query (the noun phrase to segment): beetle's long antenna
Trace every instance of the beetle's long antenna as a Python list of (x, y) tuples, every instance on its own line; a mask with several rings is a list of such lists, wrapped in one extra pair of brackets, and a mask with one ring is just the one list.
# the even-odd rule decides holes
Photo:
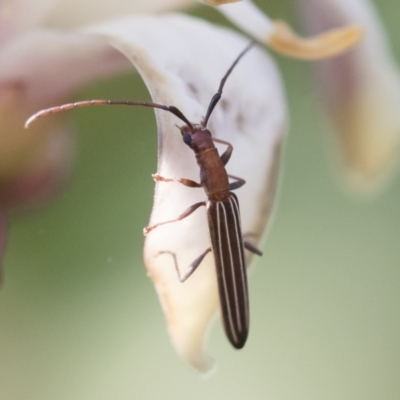
[(141, 106), (162, 109), (170, 112), (176, 116), (188, 125), (191, 130), (193, 130), (193, 125), (189, 121), (179, 109), (173, 106), (167, 106), (155, 103), (144, 101), (114, 100), (88, 100), (65, 104), (64, 105), (56, 106), (46, 109), (40, 111), (31, 116), (25, 123), (25, 128), (28, 128), (30, 124), (40, 117), (46, 116), (50, 114), (56, 113), (71, 109), (89, 106), (110, 105), (116, 105)]
[(212, 98), (209, 104), (204, 121), (204, 127), (206, 127), (210, 116), (215, 107), (219, 101), (222, 95), (223, 88), (225, 84), (227, 79), (237, 64), (244, 55), (252, 48), (256, 41), (252, 41), (238, 56), (230, 67), (227, 71), (223, 78), (221, 80), (218, 91), (217, 92)]

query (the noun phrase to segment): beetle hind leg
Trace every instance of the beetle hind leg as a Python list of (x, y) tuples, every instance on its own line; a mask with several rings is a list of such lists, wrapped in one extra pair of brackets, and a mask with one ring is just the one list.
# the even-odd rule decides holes
[(257, 255), (262, 256), (263, 254), (261, 250), (260, 250), (255, 246), (249, 242), (248, 242), (244, 240), (243, 243), (245, 248), (252, 253)]
[(186, 268), (185, 272), (181, 275), (177, 260), (176, 254), (170, 251), (162, 251), (158, 253), (158, 256), (164, 254), (169, 254), (173, 257), (176, 273), (177, 271), (178, 278), (180, 282), (185, 282), (193, 273), (201, 263), (205, 257), (211, 250), (211, 248), (208, 248), (199, 256)]

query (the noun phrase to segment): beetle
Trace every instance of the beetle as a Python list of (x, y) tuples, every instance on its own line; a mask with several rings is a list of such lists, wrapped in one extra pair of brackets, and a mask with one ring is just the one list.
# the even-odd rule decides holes
[[(126, 105), (141, 106), (160, 109), (170, 112), (184, 122), (183, 126), (179, 127), (183, 141), (194, 153), (200, 169), (200, 183), (184, 178), (179, 179), (167, 178), (157, 174), (152, 177), (159, 182), (178, 182), (190, 188), (203, 188), (207, 197), (207, 201), (201, 201), (191, 206), (175, 219), (161, 222), (144, 228), (144, 235), (148, 234), (159, 226), (179, 221), (189, 216), (200, 207), (206, 206), (211, 246), (207, 249), (188, 266), (182, 275), (180, 271), (175, 253), (168, 251), (162, 251), (158, 254), (170, 254), (173, 258), (178, 277), (181, 282), (185, 282), (197, 268), (209, 252), (213, 252), (216, 271), (222, 319), (225, 332), (232, 345), (238, 349), (243, 348), (247, 339), (249, 330), (249, 303), (247, 275), (244, 253), (245, 248), (253, 253), (261, 256), (262, 252), (243, 238), (240, 220), (240, 212), (238, 198), (232, 191), (246, 184), (244, 179), (228, 174), (225, 168), (232, 154), (233, 147), (230, 143), (220, 139), (213, 138), (207, 124), (212, 113), (222, 96), (223, 89), (228, 78), (240, 59), (250, 50), (254, 43), (252, 41), (236, 58), (221, 80), (218, 90), (212, 98), (207, 109), (204, 119), (198, 124), (191, 123), (178, 108), (145, 101), (113, 100), (89, 100), (70, 103), (42, 110), (31, 116), (26, 122), (25, 128), (38, 118), (49, 114), (85, 106), (100, 105)], [(214, 143), (220, 143), (228, 147), (220, 156)]]

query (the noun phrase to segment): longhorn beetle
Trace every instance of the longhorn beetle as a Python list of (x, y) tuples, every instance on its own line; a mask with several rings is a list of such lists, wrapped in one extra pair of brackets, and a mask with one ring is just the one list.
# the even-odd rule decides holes
[[(200, 183), (185, 178), (177, 179), (165, 178), (157, 174), (153, 176), (156, 181), (163, 182), (170, 182), (175, 181), (191, 188), (203, 188), (209, 200), (196, 203), (191, 206), (175, 219), (158, 223), (143, 230), (145, 235), (162, 225), (182, 220), (190, 215), (201, 206), (206, 206), (211, 246), (207, 249), (187, 267), (186, 271), (181, 276), (175, 253), (168, 251), (163, 251), (158, 254), (172, 254), (179, 281), (184, 282), (194, 272), (208, 253), (212, 251), (214, 256), (223, 324), (227, 336), (234, 347), (238, 349), (243, 347), (247, 339), (249, 327), (249, 311), (248, 290), (246, 268), (244, 256), (244, 248), (256, 254), (262, 256), (262, 252), (244, 239), (241, 230), (239, 205), (237, 197), (231, 191), (239, 188), (245, 184), (245, 180), (228, 174), (225, 169), (233, 150), (232, 144), (212, 137), (211, 133), (207, 128), (207, 123), (215, 107), (221, 98), (223, 89), (227, 79), (239, 61), (254, 44), (250, 43), (238, 56), (222, 78), (217, 92), (210, 101), (204, 120), (199, 124), (191, 123), (180, 110), (173, 106), (168, 106), (144, 101), (106, 100), (92, 100), (75, 102), (49, 108), (38, 112), (30, 117), (25, 124), (26, 128), (36, 119), (49, 114), (80, 107), (96, 105), (126, 105), (150, 107), (164, 110), (173, 114), (186, 124), (179, 127), (184, 143), (194, 151), (200, 170)], [(214, 142), (226, 145), (228, 149), (220, 156), (215, 146)], [(229, 178), (235, 180), (230, 183)]]

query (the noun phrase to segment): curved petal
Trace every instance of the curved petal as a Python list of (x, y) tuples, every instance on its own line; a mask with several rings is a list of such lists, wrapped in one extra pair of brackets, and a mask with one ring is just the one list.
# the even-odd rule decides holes
[(4, 45), (4, 43), (10, 40), (14, 37), (23, 34), (37, 25), (42, 20), (55, 4), (57, 0), (37, 0), (33, 1), (29, 0), (14, 0), (12, 1), (0, 1), (0, 47)]
[(80, 87), (104, 76), (128, 68), (129, 64), (120, 54), (111, 48), (108, 44), (80, 34), (71, 32), (62, 33), (54, 31), (38, 30), (22, 36), (0, 49), (0, 57), (2, 61), (0, 65), (0, 90), (6, 85), (17, 84), (24, 93), (27, 102), (34, 103), (35, 108), (41, 107), (45, 104), (51, 104), (69, 95)]
[(400, 102), (400, 76), (397, 63), (393, 59), (384, 30), (371, 3), (364, 0), (354, 0), (350, 2), (343, 0), (332, 0), (321, 2), (314, 0), (298, 0), (307, 28), (314, 33), (335, 26), (351, 23), (360, 23), (366, 27), (366, 36), (359, 46), (349, 53), (338, 58), (323, 62), (317, 66), (316, 71), (319, 77), (318, 86), (337, 134), (348, 181), (353, 189), (372, 190), (389, 175), (398, 159), (400, 146), (400, 114), (397, 109)]
[(76, 28), (80, 26), (86, 26), (89, 24), (99, 23), (130, 14), (135, 15), (149, 13), (156, 13), (187, 8), (194, 4), (194, 0), (116, 0), (112, 1), (102, 0), (59, 0), (57, 5), (48, 14), (45, 22), (45, 26), (57, 28)]
[[(128, 19), (105, 26), (100, 26), (89, 31), (109, 40), (133, 62), (149, 88), (153, 101), (178, 107), (190, 121), (200, 122), (212, 96), (216, 91), (222, 77), (238, 54), (249, 43), (246, 39), (230, 31), (184, 16)], [(258, 243), (270, 215), (276, 189), (279, 159), (282, 137), (286, 127), (286, 109), (280, 77), (272, 61), (260, 50), (254, 47), (240, 62), (227, 82), (222, 100), (215, 110), (208, 125), (215, 136), (231, 142), (235, 149), (228, 165), (229, 173), (246, 178), (247, 184), (237, 192), (242, 206), (242, 220), (243, 232), (251, 234)], [(160, 251), (168, 250), (176, 254), (181, 271), (209, 246), (205, 214), (204, 210), (196, 212), (181, 222), (165, 225), (154, 230), (146, 238), (144, 257), (149, 276), (153, 281), (165, 313), (172, 342), (180, 355), (198, 370), (205, 371), (211, 367), (212, 361), (203, 351), (205, 336), (212, 318), (219, 305), (214, 264), (211, 256), (207, 256), (196, 272), (184, 284), (178, 281), (172, 258), (167, 255), (159, 255)], [(165, 177), (199, 179), (199, 170), (193, 154), (182, 141), (180, 133), (175, 124), (183, 123), (174, 116), (162, 110), (156, 110), (159, 140), (159, 160), (157, 173)], [(157, 183), (150, 224), (175, 218), (189, 206), (206, 198), (202, 190), (184, 187), (178, 183)]]
[(125, 58), (106, 43), (78, 34), (64, 34), (52, 32), (39, 31), (19, 37), (0, 50), (0, 57), (2, 61), (0, 65), (0, 180), (8, 180), (19, 175), (24, 175), (32, 169), (37, 161), (41, 159), (48, 146), (49, 137), (55, 133), (63, 130), (59, 125), (62, 116), (55, 116), (37, 124), (30, 130), (24, 129), (24, 123), (27, 117), (35, 111), (39, 109), (65, 100), (70, 94), (81, 86), (107, 74), (127, 68), (129, 64)]

